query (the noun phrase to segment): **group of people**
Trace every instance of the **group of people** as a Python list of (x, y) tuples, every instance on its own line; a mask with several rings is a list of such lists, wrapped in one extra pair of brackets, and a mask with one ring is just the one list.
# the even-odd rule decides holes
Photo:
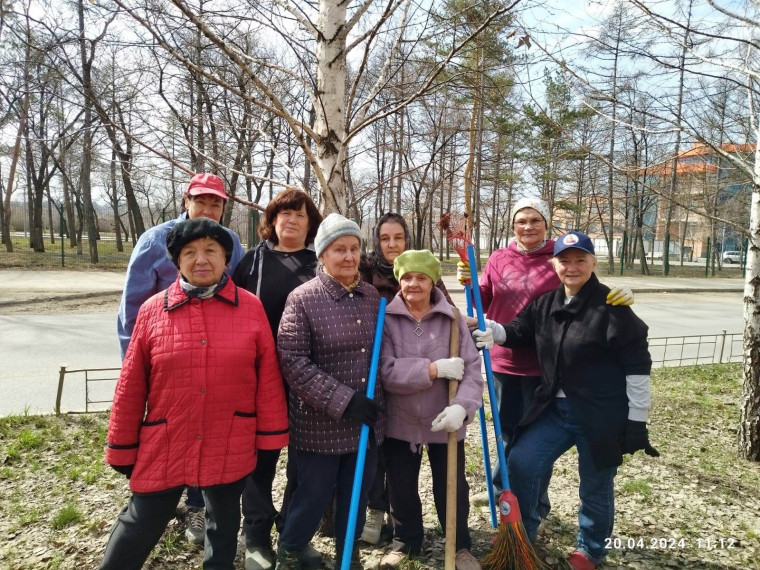
[[(259, 228), (260, 243), (245, 254), (236, 235), (219, 224), (228, 198), (222, 180), (213, 174), (196, 174), (189, 183), (180, 217), (151, 229), (139, 239), (129, 264), (118, 326), (124, 361), (109, 421), (106, 462), (129, 479), (131, 497), (115, 522), (100, 568), (141, 569), (187, 489), (187, 539), (205, 544), (203, 567), (233, 569), (242, 518), (246, 570), (319, 568), (322, 555), (310, 543), (330, 502), (334, 502), (335, 561), (338, 569), (345, 548), (352, 549), (351, 568), (362, 568), (358, 544), (345, 544), (361, 426), (370, 428), (354, 536), (376, 544), (387, 512), (393, 545), (378, 567), (392, 569), (421, 554), (424, 532), (418, 482), (423, 450), (427, 450), (435, 505), (441, 526), (445, 528), (448, 433), (457, 433), (457, 474), (456, 568), (478, 570), (468, 526), (470, 498), (465, 472), (465, 429), (482, 403), (483, 385), (478, 348), (492, 348), (501, 391), (500, 412), (510, 449), (508, 465), (530, 540), (536, 540), (539, 520), (549, 511), (546, 490), (554, 461), (573, 445), (578, 446), (581, 496), (578, 545), (569, 562), (576, 568), (593, 568), (603, 561), (614, 515), (612, 481), (623, 454), (641, 449), (655, 455), (645, 428), (649, 403), (649, 362), (645, 326), (628, 307), (607, 304), (609, 290), (596, 280), (593, 245), (586, 235), (571, 231), (555, 243), (545, 239), (550, 213), (541, 201), (518, 202), (512, 212), (516, 241), (490, 258), (480, 287), (489, 319), (483, 331), (458, 314), (441, 280), (441, 265), (429, 250), (411, 250), (407, 223), (397, 214), (385, 214), (373, 230), (374, 251), (365, 257), (359, 225), (335, 213), (323, 218), (306, 193), (286, 189), (269, 202)], [(366, 393), (380, 296), (388, 299), (375, 395)], [(287, 446), (286, 483), (281, 509), (275, 508), (272, 489), (281, 450)], [(630, 293), (616, 291), (611, 302), (631, 302)], [(459, 351), (450, 354), (451, 336), (458, 337)], [(275, 549), (270, 538), (273, 525), (279, 534)], [(451, 381), (456, 382), (456, 396), (448, 396)]]

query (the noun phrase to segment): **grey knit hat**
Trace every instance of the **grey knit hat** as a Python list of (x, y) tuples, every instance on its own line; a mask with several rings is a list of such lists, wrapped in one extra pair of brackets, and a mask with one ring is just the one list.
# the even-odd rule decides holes
[(339, 238), (345, 236), (354, 236), (358, 238), (360, 243), (362, 242), (362, 236), (359, 226), (354, 222), (337, 213), (330, 213), (322, 222), (318, 228), (314, 243), (317, 257), (334, 241)]

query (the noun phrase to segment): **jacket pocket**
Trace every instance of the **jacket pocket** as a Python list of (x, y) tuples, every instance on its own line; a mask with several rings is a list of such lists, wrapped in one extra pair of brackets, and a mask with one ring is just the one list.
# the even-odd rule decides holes
[(222, 474), (225, 481), (228, 469), (236, 475), (245, 463), (247, 458), (255, 456), (257, 421), (257, 414), (253, 412), (234, 411), (227, 439), (227, 447), (224, 460), (225, 462)]
[(142, 481), (150, 481), (164, 483), (166, 480), (169, 450), (166, 418), (150, 422), (143, 422), (140, 430), (138, 451), (133, 478)]

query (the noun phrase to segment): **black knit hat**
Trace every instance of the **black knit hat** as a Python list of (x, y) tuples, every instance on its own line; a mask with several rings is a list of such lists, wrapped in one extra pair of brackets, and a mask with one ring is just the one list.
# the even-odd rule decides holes
[(226, 255), (226, 263), (229, 264), (234, 247), (233, 240), (229, 231), (213, 220), (203, 217), (200, 218), (190, 219), (179, 222), (168, 232), (166, 239), (166, 246), (169, 254), (174, 264), (179, 268), (178, 259), (182, 248), (189, 243), (197, 239), (204, 238), (209, 238), (218, 242), (224, 248)]

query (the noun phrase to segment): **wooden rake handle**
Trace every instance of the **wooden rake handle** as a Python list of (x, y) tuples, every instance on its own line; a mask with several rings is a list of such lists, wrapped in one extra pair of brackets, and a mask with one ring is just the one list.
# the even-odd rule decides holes
[[(456, 544), (457, 495), (457, 431), (448, 433), (447, 452), (447, 471), (445, 549), (445, 570), (455, 570)], [(454, 317), (451, 322), (450, 333), (450, 357), (458, 357), (460, 352), (459, 339), (459, 326), (460, 314), (457, 307), (453, 307)], [(457, 395), (459, 382), (455, 379), (449, 379), (449, 406)]]

